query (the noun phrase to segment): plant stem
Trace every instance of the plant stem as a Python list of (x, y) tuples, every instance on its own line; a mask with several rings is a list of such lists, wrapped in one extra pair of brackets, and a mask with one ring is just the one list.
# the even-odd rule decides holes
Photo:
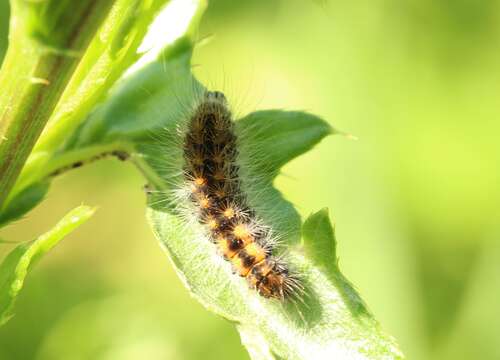
[(0, 71), (0, 81), (3, 96), (0, 100), (0, 206), (1, 209), (25, 162), (55, 107), (79, 60), (79, 56), (89, 43), (114, 0), (83, 0), (79, 2), (50, 0), (42, 2), (27, 2), (12, 0), (9, 42), (9, 47)]
[(53, 157), (49, 159), (45, 159), (42, 154), (40, 162), (37, 158), (29, 158), (33, 161), (28, 160), (25, 165), (22, 172), (8, 197), (5, 202), (4, 208), (8, 207), (12, 199), (13, 199), (30, 185), (45, 179), (58, 170), (63, 169), (77, 163), (83, 163), (87, 162), (91, 159), (104, 154), (115, 152), (121, 152), (129, 154), (133, 154), (135, 151), (132, 145), (125, 143), (117, 143), (113, 143), (86, 147), (73, 150)]

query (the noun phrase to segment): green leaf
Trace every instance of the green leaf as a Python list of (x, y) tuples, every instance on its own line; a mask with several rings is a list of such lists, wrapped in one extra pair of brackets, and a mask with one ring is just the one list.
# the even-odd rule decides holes
[[(278, 167), (309, 149), (332, 131), (321, 119), (308, 114), (271, 111), (252, 114), (234, 125), (238, 137), (240, 174), (244, 191), (251, 206), (283, 239), (283, 243), (289, 251), (287, 262), (300, 273), (306, 289), (303, 300), (284, 304), (264, 298), (249, 288), (245, 280), (233, 274), (229, 263), (222, 260), (214, 246), (207, 238), (205, 229), (193, 219), (186, 219), (186, 214), (179, 214), (175, 207), (169, 205), (176, 202), (176, 186), (181, 186), (183, 155), (175, 129), (185, 121), (185, 117), (168, 124), (161, 145), (141, 148), (150, 167), (164, 182), (161, 193), (151, 197), (148, 218), (157, 237), (169, 255), (179, 275), (196, 298), (210, 310), (238, 324), (243, 339), (254, 359), (320, 359), (341, 358), (370, 359), (398, 359), (402, 357), (393, 339), (380, 331), (377, 323), (365, 309), (363, 303), (338, 270), (325, 271), (323, 266), (335, 260), (335, 242), (329, 221), (324, 218), (325, 210), (308, 222), (305, 231), (308, 236), (307, 244), (312, 244), (311, 236), (319, 241), (319, 248), (314, 250), (312, 257), (304, 256), (302, 249), (291, 246), (300, 236), (300, 218), (295, 210), (271, 184), (278, 171)], [(311, 226), (318, 226), (318, 235), (311, 231)], [(328, 255), (320, 254), (326, 250)]]
[(64, 237), (91, 217), (95, 209), (85, 206), (79, 206), (71, 211), (66, 215), (48, 232), (37, 238), (34, 242), (22, 244), (18, 246), (5, 258), (0, 266), (0, 325), (5, 324), (12, 316), (12, 312), (15, 300), (23, 286), (27, 273), (31, 270), (34, 263), (57, 244)]
[(10, 222), (20, 218), (44, 199), (48, 191), (50, 183), (47, 181), (35, 183), (26, 188), (13, 199), (10, 206), (0, 212), (0, 227)]

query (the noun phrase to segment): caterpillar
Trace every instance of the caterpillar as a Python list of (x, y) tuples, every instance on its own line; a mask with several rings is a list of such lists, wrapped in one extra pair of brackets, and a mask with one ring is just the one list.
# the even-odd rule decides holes
[(246, 279), (250, 287), (256, 290), (262, 297), (283, 300), (290, 298), (301, 286), (298, 276), (292, 273), (286, 263), (280, 257), (273, 255), (274, 245), (270, 228), (266, 226), (250, 206), (243, 191), (238, 162), (238, 140), (234, 130), (234, 121), (226, 99), (223, 93), (216, 91), (205, 91), (197, 105), (191, 113), (183, 141), (184, 179), (187, 183), (189, 191), (188, 197), (197, 210), (197, 220), (205, 228), (209, 238), (217, 247), (222, 256), (231, 263), (235, 272)]

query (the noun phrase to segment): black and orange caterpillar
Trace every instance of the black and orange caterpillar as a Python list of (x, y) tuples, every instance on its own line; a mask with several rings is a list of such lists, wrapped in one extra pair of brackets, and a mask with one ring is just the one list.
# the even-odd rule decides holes
[(263, 297), (284, 300), (301, 287), (297, 277), (291, 273), (284, 262), (272, 254), (273, 244), (269, 228), (260, 224), (255, 212), (250, 207), (242, 189), (237, 160), (238, 153), (237, 138), (234, 131), (234, 124), (225, 96), (220, 92), (204, 92), (201, 100), (191, 115), (184, 141), (184, 176), (190, 187), (190, 199), (199, 211), (198, 219), (206, 228), (210, 238), (218, 247), (225, 259), (231, 262), (235, 271), (241, 276), (246, 278), (250, 286), (258, 291)]

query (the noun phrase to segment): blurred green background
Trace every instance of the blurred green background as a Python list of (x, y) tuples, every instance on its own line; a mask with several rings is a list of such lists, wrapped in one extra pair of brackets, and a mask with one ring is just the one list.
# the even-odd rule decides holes
[[(287, 165), (276, 184), (304, 216), (328, 205), (337, 225), (338, 252), (343, 273), (353, 282), (385, 329), (395, 336), (409, 359), (499, 359), (500, 309), (500, 0), (360, 0), (356, 1), (268, 0), (250, 1), (212, 0), (202, 22), (199, 39), (212, 35), (210, 42), (197, 48), (193, 57), (194, 71), (208, 86), (226, 91), (238, 114), (265, 108), (302, 109), (320, 115), (336, 127), (359, 137), (358, 142), (339, 136), (326, 139), (311, 152)], [(149, 229), (144, 217), (145, 198), (141, 189), (144, 181), (131, 165), (105, 159), (56, 179), (46, 201), (26, 218), (0, 231), (0, 238), (17, 241), (28, 240), (51, 227), (67, 211), (82, 202), (100, 207), (96, 215), (49, 254), (29, 277), (16, 308), (17, 315), (0, 330), (0, 359), (248, 359), (233, 325), (204, 310), (183, 287)], [(0, 55), (6, 48), (7, 0), (0, 0)], [(0, 244), (0, 255), (11, 248)]]

